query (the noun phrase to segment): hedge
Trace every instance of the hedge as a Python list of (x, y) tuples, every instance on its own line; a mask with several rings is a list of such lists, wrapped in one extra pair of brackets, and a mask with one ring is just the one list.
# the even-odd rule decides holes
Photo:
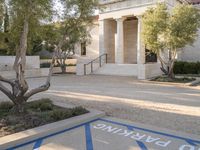
[(200, 74), (200, 62), (189, 62), (177, 61), (179, 62), (175, 62), (174, 69), (174, 73), (177, 74)]

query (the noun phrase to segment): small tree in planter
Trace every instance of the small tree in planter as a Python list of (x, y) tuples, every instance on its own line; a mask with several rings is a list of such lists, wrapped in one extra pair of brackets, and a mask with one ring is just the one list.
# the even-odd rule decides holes
[(156, 53), (161, 63), (161, 69), (164, 73), (168, 75), (169, 78), (174, 78), (174, 73), (173, 71), (175, 59), (176, 61), (177, 52), (182, 50), (186, 45), (194, 43), (198, 35), (197, 33), (200, 26), (200, 14), (199, 10), (191, 5), (182, 4), (175, 6), (171, 12), (167, 8), (166, 4), (162, 3), (157, 5), (157, 7), (148, 9), (144, 15), (142, 19), (143, 25), (143, 29), (142, 33), (144, 42), (148, 49)]

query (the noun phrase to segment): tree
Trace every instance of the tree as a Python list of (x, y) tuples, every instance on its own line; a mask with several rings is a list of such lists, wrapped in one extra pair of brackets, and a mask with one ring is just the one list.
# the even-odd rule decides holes
[[(62, 35), (56, 47), (52, 60), (51, 66), (49, 70), (49, 74), (45, 84), (37, 88), (30, 90), (27, 82), (25, 78), (26, 52), (27, 54), (28, 41), (31, 36), (30, 36), (32, 29), (35, 29), (34, 26), (40, 25), (41, 21), (45, 22), (45, 19), (50, 19), (52, 15), (52, 1), (48, 0), (9, 0), (9, 6), (10, 12), (11, 24), (15, 24), (15, 28), (11, 28), (13, 38), (13, 42), (16, 50), (16, 56), (14, 64), (14, 71), (16, 72), (16, 76), (14, 80), (10, 80), (5, 78), (0, 75), (0, 89), (14, 104), (13, 112), (20, 113), (24, 112), (24, 105), (28, 100), (32, 96), (38, 93), (48, 90), (50, 86), (50, 81), (52, 73), (53, 66), (55, 62), (62, 52), (62, 48), (72, 32), (69, 32), (72, 27), (72, 23), (69, 28), (67, 22), (72, 19), (76, 20), (74, 26), (75, 24), (77, 28), (80, 23), (83, 27), (88, 22), (89, 22), (91, 14), (93, 14), (95, 8), (97, 4), (95, 0), (75, 0), (71, 1), (67, 0), (62, 0), (66, 7), (66, 14), (64, 20), (68, 20), (64, 24), (63, 32), (62, 30)], [(5, 86), (2, 82), (10, 85), (10, 89)], [(77, 30), (79, 31), (79, 27)]]
[(57, 62), (61, 67), (62, 73), (66, 72), (66, 65), (65, 63), (67, 58), (75, 54), (74, 51), (75, 45), (78, 43), (87, 42), (91, 41), (90, 40), (89, 26), (92, 26), (93, 22), (93, 16), (95, 11), (98, 7), (98, 1), (96, 0), (75, 0), (71, 1), (65, 0), (61, 0), (63, 3), (65, 7), (64, 20), (63, 25), (61, 29), (63, 32), (62, 36), (63, 38), (57, 46), (58, 52), (57, 57), (59, 58)]
[(143, 40), (147, 48), (151, 50), (152, 52), (156, 53), (161, 63), (161, 70), (168, 75), (169, 78), (174, 78), (174, 73), (173, 71), (175, 59), (176, 61), (177, 52), (182, 50), (186, 45), (194, 43), (198, 35), (198, 29), (200, 26), (200, 14), (199, 10), (191, 5), (182, 4), (175, 6), (171, 12), (168, 9), (165, 3), (161, 3), (156, 6), (158, 7), (148, 9), (145, 13), (142, 18), (143, 24), (143, 30), (142, 32)]
[[(19, 32), (19, 41), (16, 41), (15, 46), (16, 44), (16, 56), (14, 64), (14, 69), (16, 73), (16, 77), (14, 80), (10, 80), (5, 78), (0, 75), (0, 91), (1, 91), (11, 99), (14, 104), (13, 112), (14, 111), (19, 113), (24, 112), (24, 105), (31, 96), (40, 92), (47, 90), (50, 86), (50, 79), (53, 66), (53, 62), (49, 72), (49, 75), (45, 84), (37, 88), (30, 90), (25, 78), (25, 70), (26, 60), (27, 44), (28, 38), (30, 25), (35, 21), (38, 23), (38, 21), (46, 19), (50, 17), (51, 15), (52, 4), (51, 1), (47, 0), (25, 0), (27, 1), (21, 0), (10, 0), (9, 3), (10, 10), (13, 23), (20, 26), (18, 26), (21, 32)], [(11, 86), (11, 90), (4, 85), (1, 82), (7, 83)], [(55, 57), (53, 60), (54, 61)]]

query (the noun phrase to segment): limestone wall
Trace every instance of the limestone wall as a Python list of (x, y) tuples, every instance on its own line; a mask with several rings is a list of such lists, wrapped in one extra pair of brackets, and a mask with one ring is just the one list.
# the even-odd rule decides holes
[(199, 35), (196, 41), (193, 45), (194, 46), (186, 46), (181, 53), (178, 54), (178, 60), (185, 61), (195, 62), (200, 61), (200, 29), (199, 31)]
[(105, 20), (105, 36), (104, 34), (105, 42), (104, 40), (105, 44), (105, 51), (107, 52), (108, 56), (108, 63), (114, 63), (115, 61), (115, 35), (117, 31), (116, 32), (117, 28), (117, 24), (115, 20)]
[[(0, 56), (0, 71), (6, 71), (13, 70), (13, 65), (15, 60), (15, 56)], [(26, 56), (26, 69), (28, 70), (32, 69), (36, 69), (40, 68), (40, 60), (39, 56)]]
[(137, 20), (129, 20), (124, 22), (124, 62), (128, 64), (136, 64), (137, 62), (137, 43), (136, 45), (137, 41)]
[(81, 56), (81, 44), (77, 44), (75, 48), (75, 50), (76, 58), (78, 59), (78, 63), (83, 62), (88, 59), (88, 60), (93, 59), (99, 56), (99, 24), (96, 23), (96, 24), (89, 28), (92, 28), (90, 29), (91, 39), (90, 43), (87, 44), (86, 51), (86, 56)]

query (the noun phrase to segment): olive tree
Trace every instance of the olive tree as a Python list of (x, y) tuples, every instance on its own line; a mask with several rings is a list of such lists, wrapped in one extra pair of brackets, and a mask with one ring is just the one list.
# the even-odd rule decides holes
[[(14, 106), (13, 111), (17, 112), (19, 113), (24, 112), (24, 105), (31, 96), (40, 92), (44, 91), (48, 89), (50, 85), (50, 80), (52, 69), (53, 64), (50, 69), (49, 75), (45, 84), (37, 88), (29, 90), (29, 87), (25, 78), (26, 55), (27, 49), (27, 41), (29, 36), (30, 26), (31, 23), (34, 24), (33, 21), (36, 21), (37, 23), (42, 20), (46, 19), (50, 17), (52, 12), (52, 2), (49, 0), (25, 0), (27, 1), (21, 0), (9, 0), (9, 9), (12, 19), (12, 24), (14, 24), (17, 26), (15, 27), (19, 29), (19, 35), (15, 35), (19, 37), (19, 41), (16, 41), (16, 55), (14, 65), (14, 70), (16, 74), (15, 79), (13, 80), (7, 79), (3, 77), (0, 74), (0, 89), (4, 94), (8, 96), (10, 100), (14, 103)], [(1, 82), (9, 84), (11, 88), (9, 88), (3, 84)]]
[(93, 18), (95, 11), (98, 7), (98, 0), (75, 0), (71, 1), (65, 0), (61, 0), (63, 3), (65, 7), (64, 12), (64, 21), (61, 29), (63, 34), (62, 35), (62, 39), (56, 47), (58, 51), (57, 56), (58, 57), (57, 62), (60, 66), (63, 73), (66, 72), (66, 63), (65, 65), (66, 60), (69, 56), (73, 56), (75, 54), (74, 49), (75, 51), (75, 45), (79, 43), (84, 43), (82, 42), (88, 43), (90, 40), (90, 34), (89, 30), (90, 28), (93, 24)]
[[(62, 34), (57, 45), (56, 46), (51, 65), (49, 70), (49, 74), (45, 83), (37, 88), (33, 89), (29, 89), (29, 87), (25, 77), (26, 56), (27, 50), (28, 40), (31, 36), (30, 37), (31, 32), (34, 27), (43, 23), (52, 17), (53, 5), (53, 1), (49, 0), (8, 0), (9, 10), (10, 15), (11, 19), (11, 24), (13, 24), (15, 28), (11, 29), (15, 34), (12, 33), (14, 41), (16, 56), (14, 64), (14, 70), (16, 74), (15, 79), (11, 80), (7, 79), (0, 75), (0, 91), (7, 95), (10, 100), (14, 103), (13, 111), (20, 113), (24, 112), (24, 105), (28, 100), (32, 96), (38, 93), (48, 90), (50, 86), (50, 81), (52, 73), (53, 66), (55, 62), (61, 55), (63, 51), (62, 48), (66, 42), (75, 40), (80, 39), (83, 32), (80, 32), (80, 29), (85, 27), (90, 21), (94, 11), (97, 6), (97, 0), (61, 0), (65, 6), (65, 15), (63, 19), (63, 27)], [(78, 35), (77, 38), (72, 38), (72, 33), (74, 36), (74, 32)], [(5, 1), (4, 0), (0, 0), (0, 4), (4, 5)], [(11, 88), (9, 88), (2, 83), (9, 84)], [(0, 13), (0, 19), (2, 19), (1, 16), (1, 10)], [(68, 23), (73, 21), (73, 23)]]
[(151, 8), (146, 11), (142, 18), (143, 24), (143, 30), (142, 32), (143, 40), (147, 48), (151, 50), (152, 52), (156, 53), (161, 63), (161, 68), (163, 72), (167, 74), (169, 78), (174, 78), (174, 73), (173, 71), (174, 67), (174, 63), (176, 59), (177, 53), (178, 51), (182, 51), (185, 46), (189, 44), (192, 45), (195, 41), (198, 35), (198, 29), (200, 26), (200, 14), (199, 10), (191, 5), (181, 4), (176, 6), (170, 11), (165, 3), (159, 3), (155, 8)]

